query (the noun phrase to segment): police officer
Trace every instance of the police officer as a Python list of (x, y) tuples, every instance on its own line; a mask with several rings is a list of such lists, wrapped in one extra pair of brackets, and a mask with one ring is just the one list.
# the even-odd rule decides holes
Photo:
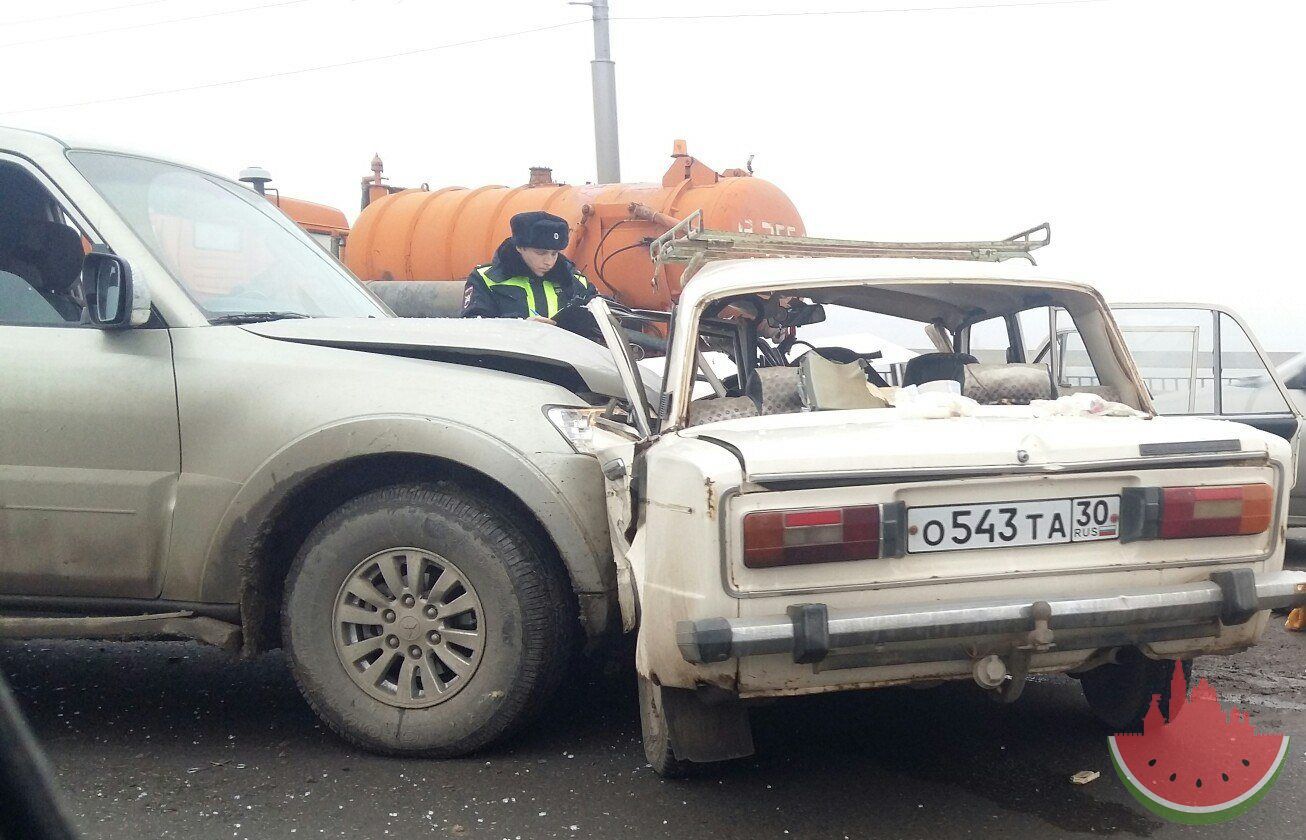
[(569, 228), (564, 219), (541, 210), (516, 214), (510, 221), (512, 235), (498, 246), (492, 263), (474, 268), (466, 282), (462, 312), (462, 317), (489, 317), (522, 318), (553, 324), (552, 318), (562, 307), (575, 303), (582, 303), (596, 296), (593, 286), (561, 252), (569, 243)]

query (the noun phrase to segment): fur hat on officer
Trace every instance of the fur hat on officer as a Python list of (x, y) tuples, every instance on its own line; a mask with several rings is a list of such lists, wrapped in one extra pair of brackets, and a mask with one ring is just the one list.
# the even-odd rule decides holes
[(511, 240), (514, 246), (559, 251), (566, 248), (569, 242), (569, 230), (567, 222), (558, 216), (542, 211), (531, 211), (517, 214), (511, 218), (510, 223), (512, 234)]

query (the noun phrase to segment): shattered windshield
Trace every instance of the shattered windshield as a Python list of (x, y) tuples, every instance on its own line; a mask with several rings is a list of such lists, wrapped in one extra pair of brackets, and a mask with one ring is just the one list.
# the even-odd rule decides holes
[[(1028, 339), (1045, 339), (1054, 313), (1047, 305), (1023, 305), (1023, 291), (988, 288), (985, 299), (969, 302), (954, 285), (944, 294), (920, 285), (893, 289), (809, 289), (801, 292), (736, 295), (708, 305), (698, 326), (696, 370), (689, 405), (689, 425), (750, 416), (858, 408), (897, 408), (941, 395), (953, 395), (971, 406), (1023, 406), (1072, 396), (1077, 410), (1112, 411), (1123, 417), (1138, 405), (1127, 371), (1104, 338), (1099, 307), (1084, 307), (1079, 314), (1092, 328), (1092, 340), (1076, 331), (1077, 319), (1059, 308), (1061, 342), (1053, 355), (1027, 353)], [(875, 310), (881, 296), (888, 313)]]
[(292, 222), (256, 193), (211, 175), (159, 161), (107, 153), (70, 151), (68, 158), (98, 190), (213, 323), (240, 323), (298, 317), (383, 317), (385, 313), (353, 277)]

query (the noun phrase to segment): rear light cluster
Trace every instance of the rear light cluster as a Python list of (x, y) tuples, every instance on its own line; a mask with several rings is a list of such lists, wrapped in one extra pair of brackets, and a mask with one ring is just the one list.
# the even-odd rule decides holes
[(749, 568), (767, 568), (779, 566), (873, 559), (902, 556), (904, 544), (905, 507), (899, 504), (830, 508), (757, 511), (745, 515), (743, 522), (744, 565)]
[(1121, 542), (1156, 539), (1171, 539), (1261, 534), (1270, 527), (1274, 508), (1274, 492), (1271, 486), (1263, 483), (1238, 485), (1195, 487), (1156, 487), (1126, 488), (1122, 491), (1121, 514)]

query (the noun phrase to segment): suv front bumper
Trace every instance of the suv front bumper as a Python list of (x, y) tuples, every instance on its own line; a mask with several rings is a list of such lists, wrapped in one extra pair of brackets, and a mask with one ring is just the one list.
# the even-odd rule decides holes
[(1173, 586), (1139, 588), (1090, 596), (1054, 597), (1035, 602), (1017, 599), (904, 605), (874, 611), (830, 610), (822, 603), (795, 604), (782, 616), (681, 621), (676, 626), (677, 644), (685, 661), (696, 664), (720, 662), (735, 657), (791, 653), (795, 663), (821, 663), (830, 653), (856, 651), (881, 655), (886, 662), (926, 661), (941, 658), (940, 649), (955, 651), (960, 640), (982, 640), (971, 648), (1025, 646), (1042, 649), (1079, 650), (1217, 635), (1220, 626), (1242, 625), (1260, 611), (1306, 604), (1306, 572), (1285, 571), (1258, 576), (1246, 568), (1213, 573), (1209, 581)]

